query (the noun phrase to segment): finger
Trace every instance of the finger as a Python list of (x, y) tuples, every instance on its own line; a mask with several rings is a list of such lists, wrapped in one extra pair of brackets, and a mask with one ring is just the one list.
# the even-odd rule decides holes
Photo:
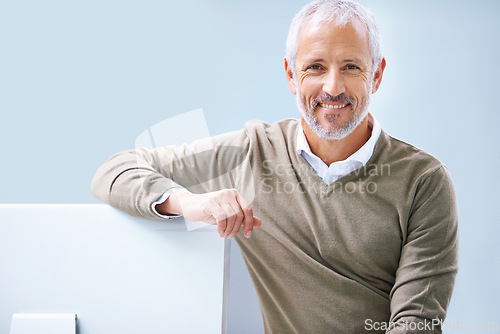
[(217, 203), (210, 208), (209, 213), (215, 219), (215, 223), (217, 226), (217, 230), (220, 236), (224, 238), (224, 232), (226, 228), (226, 213)]
[(233, 209), (236, 213), (234, 216), (234, 225), (232, 229), (233, 230), (229, 232), (228, 238), (232, 237), (238, 233), (244, 221), (244, 217), (245, 217), (242, 209), (236, 199), (231, 203), (231, 205)]
[(236, 218), (236, 213), (235, 211), (229, 203), (223, 203), (219, 205), (221, 206), (221, 207), (225, 212), (225, 216), (226, 216), (225, 220), (226, 222), (225, 229), (223, 233), (224, 237), (229, 237), (234, 227)]
[(217, 220), (214, 215), (221, 215), (223, 212), (221, 208), (217, 208), (218, 206), (217, 202), (213, 202), (206, 205), (206, 206), (203, 210), (203, 214), (204, 214), (206, 218), (202, 219), (201, 221), (211, 225), (217, 225)]
[(237, 199), (244, 215), (243, 220), (243, 231), (244, 235), (246, 238), (250, 238), (253, 231), (254, 225), (254, 221), (253, 210), (249, 204), (246, 201), (238, 192)]

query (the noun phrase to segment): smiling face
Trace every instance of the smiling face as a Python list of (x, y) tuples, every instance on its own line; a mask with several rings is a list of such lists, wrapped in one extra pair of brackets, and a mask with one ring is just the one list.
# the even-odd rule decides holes
[(337, 27), (331, 23), (325, 22), (318, 23), (306, 22), (300, 31), (295, 66), (295, 76), (289, 63), (285, 60), (288, 84), (292, 92), (297, 95), (297, 105), (305, 122), (319, 137), (329, 140), (337, 140), (348, 137), (367, 115), (370, 95), (378, 89), (385, 64), (383, 59), (375, 72), (374, 72), (366, 29), (356, 20), (343, 27)]

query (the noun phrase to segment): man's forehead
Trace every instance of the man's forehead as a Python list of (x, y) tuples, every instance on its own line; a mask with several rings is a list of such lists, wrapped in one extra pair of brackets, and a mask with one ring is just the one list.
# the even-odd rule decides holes
[(359, 20), (360, 19), (353, 19), (347, 23), (341, 24), (335, 21), (336, 20), (331, 21), (310, 19), (304, 22), (299, 31), (299, 40), (306, 38), (313, 38), (311, 39), (319, 38), (325, 35), (325, 32), (338, 31), (339, 33), (348, 30), (350, 30), (357, 33), (360, 38), (366, 38), (368, 41), (368, 33), (365, 27)]
[(364, 25), (358, 20), (354, 20), (344, 25), (340, 25), (334, 22), (310, 20), (303, 24), (299, 32), (298, 45), (298, 52), (303, 51), (309, 52), (319, 46), (326, 47), (330, 45), (337, 45), (341, 44), (344, 48), (352, 50), (357, 55), (365, 53), (370, 54), (369, 48), (368, 33)]

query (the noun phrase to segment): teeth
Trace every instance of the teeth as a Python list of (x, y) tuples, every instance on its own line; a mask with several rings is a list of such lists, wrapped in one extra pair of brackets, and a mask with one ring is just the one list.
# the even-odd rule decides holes
[(341, 105), (332, 105), (324, 104), (320, 103), (320, 106), (324, 108), (332, 109), (336, 109), (343, 108), (347, 106), (347, 104)]

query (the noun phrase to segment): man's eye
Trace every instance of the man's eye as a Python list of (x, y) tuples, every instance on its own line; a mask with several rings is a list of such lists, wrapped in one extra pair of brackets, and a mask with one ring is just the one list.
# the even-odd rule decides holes
[(307, 68), (310, 70), (320, 70), (321, 68), (321, 66), (319, 65), (312, 65)]
[(359, 68), (358, 66), (354, 65), (347, 65), (346, 68), (348, 70), (358, 70)]

